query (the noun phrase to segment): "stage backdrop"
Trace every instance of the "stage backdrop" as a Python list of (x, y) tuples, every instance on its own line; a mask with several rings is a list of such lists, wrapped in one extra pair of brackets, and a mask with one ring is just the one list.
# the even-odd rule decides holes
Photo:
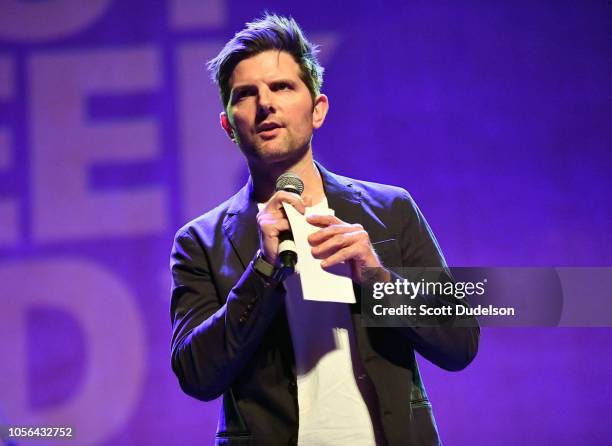
[[(218, 126), (219, 100), (204, 65), (243, 24), (266, 10), (294, 16), (320, 48), (326, 75), (323, 89), (332, 103), (328, 119), (314, 139), (315, 156), (329, 169), (349, 176), (406, 187), (429, 220), (451, 266), (608, 266), (612, 264), (611, 218), (612, 116), (612, 7), (610, 2), (404, 2), (277, 2), (169, 0), (164, 1), (72, 0), (38, 1), (3, 0), (0, 9), (0, 425), (73, 426), (78, 445), (183, 445), (212, 444), (219, 402), (202, 403), (183, 395), (170, 369), (169, 252), (176, 229), (232, 194), (247, 179), (243, 159)], [(479, 356), (465, 372), (444, 372), (420, 360), (443, 440), (448, 445), (607, 444), (612, 430), (606, 418), (611, 409), (612, 331), (600, 329), (484, 329)]]

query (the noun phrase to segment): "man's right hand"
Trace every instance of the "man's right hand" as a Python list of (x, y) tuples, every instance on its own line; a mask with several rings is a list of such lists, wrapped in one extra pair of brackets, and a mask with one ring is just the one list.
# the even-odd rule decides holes
[(290, 203), (300, 214), (305, 214), (305, 204), (300, 196), (286, 191), (277, 191), (270, 199), (262, 209), (257, 213), (257, 221), (259, 232), (260, 250), (265, 261), (273, 265), (277, 265), (279, 238), (281, 232), (290, 230), (290, 226), (282, 204), (284, 202)]

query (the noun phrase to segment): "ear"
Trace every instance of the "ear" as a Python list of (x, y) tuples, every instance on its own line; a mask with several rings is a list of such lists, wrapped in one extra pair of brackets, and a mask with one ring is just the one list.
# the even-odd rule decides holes
[(221, 112), (220, 115), (220, 123), (222, 127), (225, 131), (230, 139), (234, 142), (235, 142), (235, 138), (234, 134), (233, 129), (231, 126), (231, 124), (226, 112)]
[(329, 107), (329, 101), (327, 95), (321, 94), (315, 98), (312, 117), (313, 117), (313, 128), (317, 129), (322, 126), (328, 111)]

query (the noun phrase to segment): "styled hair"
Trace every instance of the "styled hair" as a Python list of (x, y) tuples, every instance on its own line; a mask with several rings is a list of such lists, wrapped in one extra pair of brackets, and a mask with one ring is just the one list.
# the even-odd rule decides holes
[(307, 40), (299, 26), (292, 17), (285, 17), (274, 14), (265, 13), (264, 17), (246, 24), (245, 28), (237, 33), (223, 48), (218, 55), (207, 63), (212, 80), (218, 85), (223, 106), (227, 108), (230, 95), (229, 80), (236, 65), (243, 60), (268, 50), (276, 50), (288, 52), (300, 67), (300, 77), (307, 87), (313, 99), (320, 94), (323, 78), (324, 68), (320, 65), (316, 56), (319, 47)]

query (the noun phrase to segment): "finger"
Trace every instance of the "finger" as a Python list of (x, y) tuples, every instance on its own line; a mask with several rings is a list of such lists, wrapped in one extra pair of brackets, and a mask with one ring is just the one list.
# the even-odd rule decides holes
[(279, 232), (290, 230), (290, 225), (288, 219), (281, 215), (279, 219), (268, 215), (258, 218), (258, 226), (260, 227), (261, 231), (269, 235), (277, 236)]
[(350, 232), (356, 232), (363, 231), (363, 227), (358, 224), (351, 225), (349, 224), (344, 223), (340, 224), (334, 224), (323, 228), (310, 235), (307, 240), (312, 246), (316, 246), (322, 243), (335, 235)]
[(341, 224), (345, 223), (337, 217), (333, 215), (323, 215), (313, 214), (306, 217), (307, 220), (310, 224), (321, 227), (325, 227), (334, 224)]
[(342, 249), (341, 249), (329, 257), (323, 260), (320, 264), (322, 268), (329, 268), (340, 263), (347, 261), (351, 259), (355, 256), (357, 249), (357, 245), (350, 245)]
[(292, 193), (284, 191), (277, 191), (271, 198), (264, 208), (266, 211), (283, 208), (283, 202), (291, 204), (296, 210), (302, 214), (306, 213), (305, 212), (305, 205), (302, 199), (299, 195)]
[(347, 232), (336, 234), (311, 249), (313, 257), (317, 258), (324, 259), (329, 257), (339, 250), (360, 241), (360, 232)]
[(267, 218), (282, 219), (286, 218), (286, 215), (283, 209), (274, 209), (268, 210), (262, 209), (257, 215), (257, 219), (263, 218)]

